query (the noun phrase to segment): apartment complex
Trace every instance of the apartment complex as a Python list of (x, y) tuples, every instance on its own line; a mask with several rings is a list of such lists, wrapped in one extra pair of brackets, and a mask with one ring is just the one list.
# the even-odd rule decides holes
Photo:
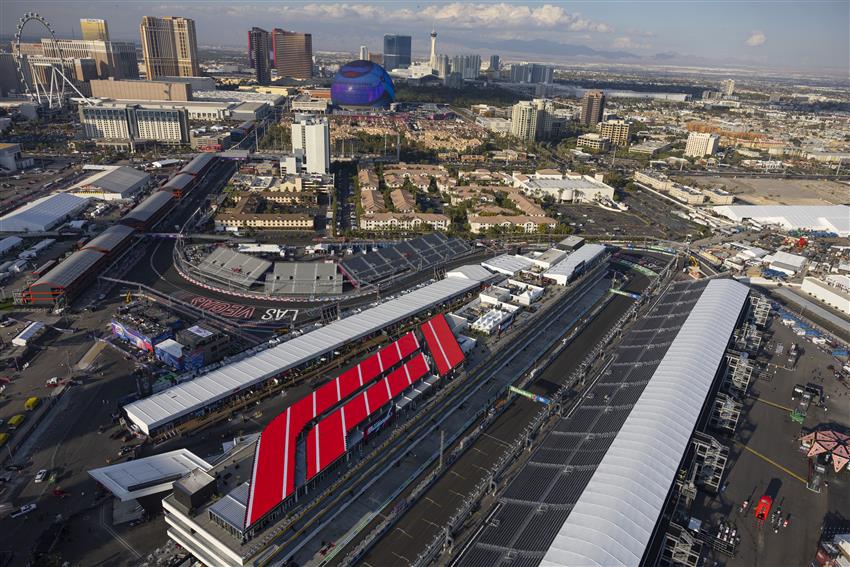
[(630, 133), (630, 124), (624, 120), (608, 120), (599, 124), (599, 134), (603, 137), (608, 138), (613, 145), (623, 147), (629, 145)]
[(107, 22), (102, 19), (87, 19), (80, 19), (80, 25), (82, 37), (83, 40), (105, 41), (109, 41), (109, 36)]
[(248, 45), (249, 65), (255, 72), (255, 80), (260, 85), (268, 85), (271, 81), (271, 61), (272, 43), (271, 34), (267, 31), (258, 27), (253, 27), (248, 33)]
[(428, 227), (435, 230), (447, 230), (450, 224), (450, 219), (446, 215), (433, 213), (410, 213), (388, 212), (378, 212), (360, 218), (360, 228), (369, 231), (391, 231), (395, 230), (410, 231), (420, 231)]
[(188, 18), (167, 16), (163, 17), (144, 16), (140, 26), (141, 41), (147, 79), (149, 80), (164, 76), (185, 77), (193, 77), (201, 75), (197, 55), (197, 44), (194, 20)]
[(527, 234), (531, 234), (557, 227), (557, 220), (543, 216), (513, 215), (469, 215), (468, 220), (471, 232), (477, 234), (484, 233), (492, 229), (497, 229), (510, 232), (520, 231)]
[(713, 155), (718, 150), (719, 144), (719, 136), (711, 133), (691, 132), (688, 137), (685, 150), (684, 155), (688, 157), (702, 157), (708, 155)]
[(554, 103), (546, 99), (535, 99), (531, 101), (521, 101), (513, 106), (511, 120), (511, 134), (515, 137), (527, 142), (549, 138), (553, 132), (554, 110)]
[(329, 126), (327, 118), (322, 118), (310, 116), (299, 116), (292, 124), (292, 147), (294, 152), (302, 151), (305, 158), (305, 167), (308, 172), (324, 174), (328, 173), (330, 166), (330, 153)]
[(312, 216), (297, 213), (289, 214), (284, 213), (266, 214), (222, 213), (215, 217), (215, 229), (219, 231), (237, 231), (248, 228), (262, 230), (302, 230), (306, 231), (314, 229), (314, 220)]
[(278, 77), (290, 77), (296, 79), (312, 79), (312, 35), (308, 33), (303, 33), (288, 31), (275, 28), (272, 33), (272, 49), (274, 56), (274, 65), (277, 71)]
[(611, 143), (611, 139), (600, 134), (594, 133), (587, 133), (578, 137), (576, 144), (578, 148), (583, 148), (598, 151), (606, 151), (610, 149)]
[(581, 106), (580, 121), (584, 126), (590, 127), (595, 125), (602, 121), (605, 104), (605, 96), (603, 91), (599, 90), (587, 91), (582, 98)]
[(407, 213), (414, 212), (416, 203), (414, 197), (409, 191), (399, 188), (400, 189), (395, 189), (390, 193), (390, 197), (393, 207), (396, 212)]

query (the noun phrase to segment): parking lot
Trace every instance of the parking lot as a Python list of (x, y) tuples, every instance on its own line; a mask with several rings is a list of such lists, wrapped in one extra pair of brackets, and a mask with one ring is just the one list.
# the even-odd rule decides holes
[(585, 204), (565, 204), (556, 207), (556, 216), (565, 224), (571, 227), (575, 234), (584, 236), (615, 237), (627, 234), (631, 237), (640, 236), (660, 237), (663, 235), (659, 228), (650, 224), (632, 211), (626, 212), (617, 212), (609, 211), (595, 205)]
[[(708, 234), (706, 228), (680, 216), (685, 210), (647, 191), (635, 190), (626, 193), (626, 197), (623, 201), (631, 208), (631, 212), (639, 216), (655, 230), (660, 233), (662, 238), (673, 240), (685, 240), (690, 234), (694, 240), (699, 238), (703, 231)], [(630, 236), (637, 233), (629, 231)]]
[[(730, 525), (741, 538), (734, 558), (713, 551), (709, 558), (727, 566), (782, 565), (808, 565), (814, 557), (823, 524), (846, 518), (850, 499), (850, 483), (845, 472), (838, 476), (828, 471), (819, 493), (808, 489), (809, 467), (805, 453), (800, 452), (799, 436), (817, 428), (846, 428), (850, 417), (850, 388), (835, 379), (827, 367), (835, 362), (831, 356), (796, 335), (775, 318), (768, 334), (772, 333), (765, 375), (753, 382), (734, 439), (720, 439), (731, 448), (724, 481), (725, 490), (715, 497), (698, 493), (693, 515), (715, 531), (722, 523)], [(791, 400), (794, 384), (804, 385), (809, 382), (823, 386), (825, 407), (811, 406), (802, 425), (791, 420), (790, 413), (800, 400)], [(770, 519), (760, 527), (753, 512), (763, 494), (774, 498), (770, 516), (781, 525), (777, 529)], [(791, 343), (798, 343), (802, 352), (793, 370), (785, 369)], [(743, 501), (749, 501), (749, 509), (741, 511)], [(788, 527), (780, 527), (785, 520), (789, 522)]]

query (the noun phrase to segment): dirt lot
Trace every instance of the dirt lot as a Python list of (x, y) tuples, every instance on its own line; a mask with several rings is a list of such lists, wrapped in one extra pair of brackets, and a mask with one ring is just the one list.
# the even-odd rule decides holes
[(688, 179), (690, 183), (705, 186), (716, 186), (721, 185), (728, 191), (734, 194), (741, 201), (747, 204), (762, 205), (818, 205), (843, 204), (847, 202), (850, 188), (845, 184), (827, 180), (798, 180), (767, 178), (740, 178), (701, 177)]

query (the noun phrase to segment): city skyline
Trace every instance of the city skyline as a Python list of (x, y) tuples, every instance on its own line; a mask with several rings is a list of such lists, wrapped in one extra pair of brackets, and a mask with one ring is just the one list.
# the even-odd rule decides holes
[[(172, 4), (142, 2), (131, 5), (95, 5), (76, 1), (59, 3), (10, 1), (4, 4), (1, 32), (6, 36), (13, 34), (17, 18), (26, 11), (37, 11), (51, 21), (59, 37), (79, 37), (79, 18), (106, 18), (113, 39), (139, 41), (138, 26), (142, 16), (183, 16), (196, 20), (199, 45), (244, 48), (245, 32), (257, 24), (313, 34), (314, 51), (344, 51), (356, 53), (361, 44), (376, 53), (385, 34), (412, 35), (414, 58), (428, 59), (432, 27), (440, 34), (440, 53), (454, 54), (463, 52), (500, 53), (504, 58), (564, 63), (600, 61), (652, 65), (682, 65), (752, 67), (845, 74), (850, 66), (850, 42), (846, 29), (850, 8), (846, 2), (813, 2), (800, 5), (781, 3), (688, 3), (686, 7), (662, 2), (640, 3), (549, 3), (537, 4), (496, 2), (411, 4), (406, 2), (382, 4), (368, 2), (335, 4), (297, 3), (282, 5), (260, 2), (208, 3), (185, 2)], [(487, 33), (469, 34), (471, 28)]]

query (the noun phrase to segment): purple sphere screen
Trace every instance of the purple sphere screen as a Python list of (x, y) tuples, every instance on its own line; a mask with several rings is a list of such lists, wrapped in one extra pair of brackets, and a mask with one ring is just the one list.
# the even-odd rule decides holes
[(381, 66), (367, 60), (356, 60), (341, 67), (334, 77), (331, 88), (331, 97), (334, 104), (341, 107), (387, 107), (394, 99), (394, 88), (391, 78)]

